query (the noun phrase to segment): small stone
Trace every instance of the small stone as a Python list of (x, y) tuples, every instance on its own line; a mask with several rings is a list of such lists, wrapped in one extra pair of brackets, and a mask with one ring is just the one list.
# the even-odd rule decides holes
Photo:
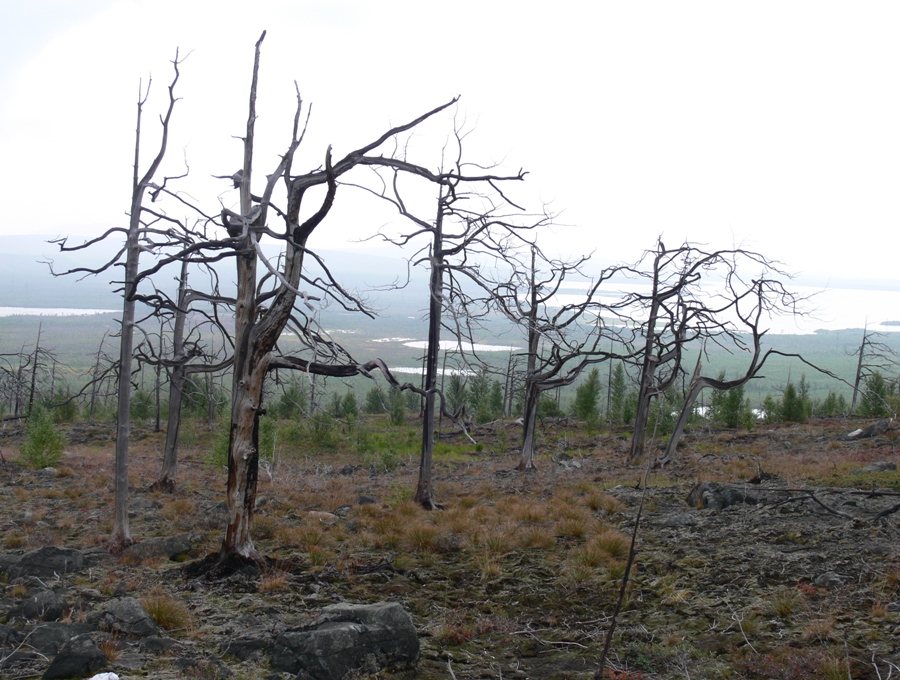
[(815, 578), (815, 584), (821, 587), (830, 587), (839, 586), (852, 578), (850, 576), (842, 575), (835, 572), (826, 572)]
[(329, 525), (335, 524), (339, 519), (337, 515), (328, 512), (316, 511), (311, 511), (307, 513), (307, 518), (313, 521), (317, 521)]

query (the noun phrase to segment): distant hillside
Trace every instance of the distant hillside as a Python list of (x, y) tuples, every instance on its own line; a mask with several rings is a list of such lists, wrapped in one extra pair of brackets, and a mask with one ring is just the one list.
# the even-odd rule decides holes
[[(0, 236), (0, 306), (37, 307), (58, 307), (116, 309), (122, 304), (114, 290), (120, 287), (112, 282), (121, 275), (121, 268), (95, 276), (79, 274), (54, 278), (46, 261), (52, 261), (54, 270), (61, 271), (77, 267), (96, 268), (113, 258), (120, 247), (114, 242), (96, 244), (81, 252), (61, 254), (57, 246), (47, 242), (50, 236)], [(320, 255), (334, 275), (347, 290), (360, 293), (377, 308), (395, 309), (404, 313), (417, 308), (422, 288), (418, 285), (386, 295), (383, 291), (391, 285), (404, 282), (407, 277), (406, 263), (398, 252), (396, 256), (382, 249), (378, 253), (321, 251)], [(233, 264), (227, 261), (216, 266), (223, 294), (233, 294)], [(156, 276), (155, 284), (163, 289), (168, 285), (174, 294), (174, 271)], [(425, 272), (420, 269), (412, 272), (413, 281), (420, 285), (427, 280)], [(311, 277), (321, 276), (314, 263), (308, 260)], [(70, 244), (82, 243), (80, 239), (71, 239)]]

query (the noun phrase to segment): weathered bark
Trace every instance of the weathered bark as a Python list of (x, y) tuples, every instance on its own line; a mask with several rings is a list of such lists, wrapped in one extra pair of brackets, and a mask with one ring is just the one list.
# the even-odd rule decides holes
[(140, 253), (139, 242), (142, 225), (143, 197), (165, 155), (170, 121), (175, 102), (174, 91), (179, 75), (178, 67), (179, 63), (177, 54), (174, 61), (175, 75), (169, 87), (169, 102), (168, 109), (162, 121), (162, 134), (159, 151), (144, 176), (139, 179), (140, 142), (142, 109), (147, 97), (139, 91), (135, 145), (132, 199), (125, 251), (126, 257), (123, 287), (123, 307), (119, 361), (115, 472), (115, 500), (113, 518), (114, 523), (110, 539), (110, 549), (114, 552), (120, 551), (132, 543), (128, 518), (128, 465), (130, 425), (131, 374), (135, 317), (135, 295)]
[(442, 199), (439, 204), (433, 232), (431, 267), (429, 287), (428, 343), (426, 348), (425, 403), (422, 424), (422, 439), (419, 473), (414, 500), (427, 509), (439, 508), (434, 499), (433, 476), (433, 457), (435, 422), (435, 404), (440, 343), (440, 333), (443, 302), (443, 228)]
[(166, 433), (166, 441), (162, 466), (159, 478), (152, 488), (169, 492), (175, 491), (178, 451), (184, 391), (187, 369), (186, 364), (187, 358), (184, 352), (184, 331), (187, 314), (188, 292), (187, 286), (188, 272), (188, 262), (184, 260), (182, 264), (177, 301), (177, 308), (173, 328), (173, 339), (172, 360), (174, 364), (170, 373), (169, 406)]

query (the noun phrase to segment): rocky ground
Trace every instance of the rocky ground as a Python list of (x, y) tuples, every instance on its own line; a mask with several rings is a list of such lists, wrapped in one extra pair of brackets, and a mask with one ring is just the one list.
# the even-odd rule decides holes
[(437, 457), (437, 489), (446, 509), (429, 513), (408, 501), (417, 474), (414, 459), (391, 471), (351, 453), (289, 454), (261, 475), (256, 536), (266, 563), (211, 579), (195, 566), (217, 549), (224, 523), (224, 474), (202, 462), (203, 438), (184, 457), (177, 494), (150, 493), (162, 442), (160, 434), (142, 433), (133, 449), (131, 527), (138, 544), (115, 558), (103, 548), (110, 526), (112, 447), (107, 429), (73, 430), (66, 458), (55, 470), (31, 471), (17, 463), (15, 432), (0, 444), (0, 518), (4, 582), (0, 610), (0, 677), (72, 677), (47, 674), (55, 657), (86, 654), (85, 674), (103, 668), (126, 678), (299, 678), (278, 660), (280, 643), (334, 603), (398, 602), (411, 616), (421, 651), (415, 668), (363, 669), (355, 677), (410, 678), (589, 678), (594, 674), (615, 607), (638, 509), (642, 507), (636, 558), (609, 656), (608, 678), (897, 678), (900, 670), (900, 483), (892, 429), (852, 442), (844, 436), (860, 423), (833, 421), (791, 426), (761, 426), (750, 432), (696, 430), (687, 437), (675, 463), (644, 478), (645, 469), (626, 465), (624, 435), (586, 433), (563, 422), (547, 429), (538, 473), (512, 472), (515, 457), (505, 434), (484, 437), (481, 451), (447, 443)]

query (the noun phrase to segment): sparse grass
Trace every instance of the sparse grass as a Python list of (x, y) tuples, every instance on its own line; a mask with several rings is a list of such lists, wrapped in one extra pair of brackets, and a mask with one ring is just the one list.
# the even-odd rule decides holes
[(770, 603), (771, 612), (776, 616), (784, 620), (789, 620), (795, 613), (802, 604), (802, 599), (796, 589), (792, 588), (784, 588), (775, 593), (772, 597)]
[[(177, 568), (161, 558), (140, 563), (113, 561), (73, 577), (74, 586), (112, 597), (124, 583), (130, 596), (165, 596), (191, 610), (197, 602), (235, 618), (258, 607), (319, 607), (336, 600), (359, 601), (398, 600), (424, 625), (433, 653), (451, 654), (458, 675), (464, 658), (472, 660), (464, 674), (498, 674), (503, 658), (502, 677), (513, 677), (515, 664), (530, 675), (535, 658), (547, 663), (591, 649), (607, 627), (628, 554), (636, 494), (630, 489), (609, 490), (619, 482), (632, 487), (640, 473), (621, 462), (620, 440), (608, 444), (603, 433), (590, 444), (575, 430), (568, 433), (568, 451), (581, 451), (583, 472), (553, 470), (544, 449), (538, 474), (511, 473), (512, 456), (473, 456), (470, 444), (449, 449), (436, 466), (436, 498), (447, 509), (428, 513), (411, 500), (417, 471), (404, 463), (392, 476), (363, 469), (346, 475), (339, 471), (345, 464), (360, 465), (361, 453), (341, 451), (284, 457), (273, 480), (263, 474), (253, 536), (261, 553), (282, 560), (233, 597), (221, 597), (218, 589), (197, 593), (166, 573)], [(849, 634), (850, 656), (862, 659), (866, 644), (887, 644), (897, 615), (891, 605), (900, 589), (900, 570), (888, 555), (868, 554), (865, 577), (856, 589), (828, 589), (806, 584), (815, 572), (798, 571), (808, 552), (804, 551), (760, 577), (734, 581), (735, 568), (719, 559), (720, 544), (706, 544), (701, 552), (687, 529), (655, 533), (654, 521), (641, 526), (638, 554), (614, 646), (617, 664), (630, 669), (608, 677), (737, 677), (800, 680), (848, 677), (841, 636)], [(85, 480), (110, 480), (111, 445), (67, 456), (74, 473), (64, 478), (21, 471), (0, 489), (5, 495), (3, 549), (10, 551), (47, 545), (105, 546), (111, 526), (111, 505)], [(816, 443), (812, 453), (793, 441), (789, 457), (767, 440), (730, 443), (733, 432), (714, 440), (692, 440), (673, 466), (653, 475), (665, 491), (651, 484), (651, 500), (661, 513), (677, 512), (686, 478), (733, 482), (756, 470), (748, 452), (759, 447), (763, 469), (806, 481), (841, 476), (855, 482), (849, 471), (883, 455)], [(200, 446), (179, 480), (177, 496), (152, 496), (163, 503), (162, 522), (139, 517), (132, 529), (139, 538), (176, 533), (172, 526), (192, 526), (204, 534), (199, 551), (215, 551), (221, 540), (222, 516), (217, 508), (224, 483), (222, 471), (197, 464), (204, 448)], [(785, 552), (819, 543), (815, 527), (782, 520), (774, 530), (762, 522), (752, 538)], [(148, 437), (135, 443), (134, 480), (143, 488), (158, 473), (157, 442)], [(211, 654), (222, 635), (199, 618), (187, 627), (200, 653)], [(749, 651), (737, 624), (717, 599), (724, 586), (756, 653)], [(423, 656), (420, 678), (446, 677), (446, 661)], [(327, 512), (349, 505), (332, 526), (309, 518), (309, 511)], [(30, 591), (19, 583), (5, 588), (9, 600), (26, 598)], [(846, 626), (844, 611), (856, 611), (858, 625)], [(250, 666), (234, 671), (237, 677), (255, 677)], [(375, 504), (357, 505), (362, 494), (378, 499)], [(716, 454), (695, 465), (699, 450)], [(251, 608), (234, 612), (231, 602), (239, 600)], [(874, 526), (868, 540), (886, 540)], [(785, 653), (772, 651), (775, 644), (785, 645)], [(555, 677), (573, 677), (567, 669)], [(710, 518), (731, 519), (726, 512)]]
[(108, 661), (117, 661), (121, 656), (123, 647), (123, 643), (117, 636), (105, 636), (101, 638), (97, 644), (98, 648), (102, 651)]
[(406, 530), (404, 538), (404, 542), (413, 552), (433, 552), (437, 546), (439, 535), (438, 529), (432, 524), (422, 521), (417, 521), (410, 525)]
[(139, 600), (149, 615), (159, 627), (167, 631), (181, 631), (189, 629), (194, 626), (194, 618), (190, 611), (184, 603), (156, 588)]
[(259, 594), (264, 594), (283, 591), (288, 588), (287, 573), (275, 570), (264, 574), (259, 583), (258, 590)]
[(806, 640), (813, 640), (823, 642), (829, 639), (832, 635), (834, 631), (835, 621), (832, 617), (826, 617), (812, 620), (802, 626), (801, 633), (802, 638)]
[(25, 598), (28, 594), (28, 587), (24, 584), (18, 583), (9, 587), (8, 592), (9, 596), (15, 599), (20, 599)]
[(177, 498), (169, 502), (164, 503), (161, 509), (161, 514), (164, 519), (174, 522), (175, 521), (190, 522), (196, 511), (196, 504), (190, 498)]
[(16, 549), (25, 546), (27, 542), (27, 536), (20, 533), (12, 533), (5, 536), (3, 543), (4, 547), (8, 549)]

